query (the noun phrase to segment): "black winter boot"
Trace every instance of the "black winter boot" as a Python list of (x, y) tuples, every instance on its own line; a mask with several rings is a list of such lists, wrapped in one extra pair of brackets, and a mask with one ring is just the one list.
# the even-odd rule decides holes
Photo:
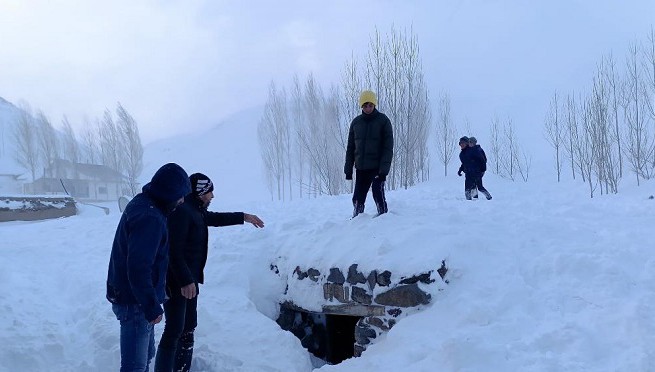
[(355, 201), (353, 204), (354, 206), (353, 214), (352, 218), (356, 217), (359, 214), (364, 212), (365, 205), (363, 204), (359, 204), (359, 203)]

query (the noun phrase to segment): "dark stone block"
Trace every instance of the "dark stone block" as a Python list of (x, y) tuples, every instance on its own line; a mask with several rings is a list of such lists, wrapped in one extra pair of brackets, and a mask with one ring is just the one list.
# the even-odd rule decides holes
[(429, 284), (435, 281), (433, 280), (435, 279), (430, 279), (432, 271), (431, 271), (427, 273), (421, 273), (423, 274), (413, 276), (409, 278), (404, 278), (398, 283), (403, 284), (414, 284), (418, 282), (421, 282), (425, 284)]
[(371, 271), (366, 279), (370, 290), (372, 290), (375, 288), (377, 277), (377, 272), (378, 271), (374, 270), (372, 271)]
[(390, 279), (391, 277), (391, 272), (385, 270), (385, 271), (380, 274), (377, 275), (376, 281), (378, 285), (382, 286), (386, 286), (390, 285), (391, 281)]
[(345, 282), (345, 278), (343, 274), (339, 268), (332, 268), (331, 267), (329, 276), (327, 277), (327, 281), (333, 283), (340, 284), (344, 284)]
[(330, 301), (334, 299), (342, 303), (348, 302), (348, 290), (339, 284), (331, 283), (326, 283), (323, 285), (324, 291), (324, 298)]
[(377, 337), (377, 333), (368, 325), (364, 324), (360, 321), (355, 328), (355, 339), (358, 344), (362, 345), (366, 345), (370, 343), (370, 339), (373, 339)]
[(357, 270), (358, 264), (354, 264), (349, 267), (348, 273), (347, 282), (351, 284), (362, 284), (366, 283), (366, 279), (362, 273), (358, 271)]
[(310, 268), (307, 272), (307, 277), (308, 275), (309, 279), (315, 282), (318, 282), (318, 278), (320, 275), (320, 271), (316, 269), (312, 268)]
[(298, 280), (303, 280), (304, 278), (308, 277), (308, 275), (307, 273), (302, 271), (298, 265), (294, 271), (294, 272), (297, 276)]
[(401, 313), (402, 315), (402, 310), (398, 308), (388, 309), (387, 312), (388, 314), (394, 317), (398, 317)]
[(354, 357), (360, 357), (365, 349), (363, 346), (358, 345), (354, 345)]
[(368, 323), (379, 328), (381, 328), (385, 327), (384, 322), (383, 320), (377, 317), (370, 317), (366, 318), (366, 320)]
[(424, 305), (430, 303), (431, 296), (419, 289), (417, 284), (411, 284), (407, 285), (398, 286), (376, 296), (374, 301), (378, 304), (399, 307), (414, 307), (422, 304)]
[(368, 294), (367, 293), (365, 289), (353, 286), (352, 288), (351, 286), (351, 299), (356, 302), (367, 305), (370, 305), (372, 302), (372, 296)]
[(448, 269), (446, 266), (445, 261), (446, 260), (442, 260), (442, 264), (441, 266), (437, 271), (441, 278), (444, 279), (447, 273)]

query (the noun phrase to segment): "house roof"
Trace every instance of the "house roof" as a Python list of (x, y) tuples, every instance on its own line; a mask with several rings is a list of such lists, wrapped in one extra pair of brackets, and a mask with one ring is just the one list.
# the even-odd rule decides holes
[(61, 169), (73, 170), (88, 177), (103, 181), (121, 182), (126, 178), (121, 173), (105, 165), (81, 163), (74, 163), (68, 160), (61, 159), (57, 159), (53, 165)]

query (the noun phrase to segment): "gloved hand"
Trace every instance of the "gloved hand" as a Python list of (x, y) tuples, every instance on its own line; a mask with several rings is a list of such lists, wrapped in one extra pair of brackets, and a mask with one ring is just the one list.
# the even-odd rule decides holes
[(376, 178), (383, 182), (386, 181), (386, 175), (384, 175), (380, 174), (376, 176)]
[(346, 174), (346, 180), (352, 180), (352, 173), (348, 174)]
[(458, 176), (462, 177), (460, 176), (462, 176), (462, 172), (460, 171), (457, 172)]

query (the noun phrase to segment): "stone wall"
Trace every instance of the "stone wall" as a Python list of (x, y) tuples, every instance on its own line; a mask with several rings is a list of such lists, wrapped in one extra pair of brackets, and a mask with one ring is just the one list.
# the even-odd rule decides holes
[(0, 197), (0, 222), (13, 221), (31, 221), (72, 216), (77, 213), (77, 209), (75, 201), (72, 197), (50, 197), (46, 196), (34, 197)]
[[(345, 273), (339, 268), (332, 268), (322, 271), (316, 268), (303, 269), (297, 265), (289, 280), (307, 281), (307, 288), (315, 287), (322, 288), (324, 301), (321, 312), (305, 310), (293, 302), (293, 293), (285, 293), (286, 299), (282, 307), (316, 313), (359, 317), (354, 330), (355, 335), (354, 356), (359, 356), (376, 338), (393, 327), (401, 317), (418, 310), (431, 302), (432, 296), (420, 288), (426, 285), (433, 285), (436, 280), (448, 284), (446, 277), (448, 270), (444, 259), (440, 267), (410, 276), (396, 278), (389, 270), (362, 272), (358, 269), (358, 264), (352, 264)], [(291, 288), (299, 288), (297, 282)], [(277, 267), (271, 266), (273, 270), (277, 271)]]

